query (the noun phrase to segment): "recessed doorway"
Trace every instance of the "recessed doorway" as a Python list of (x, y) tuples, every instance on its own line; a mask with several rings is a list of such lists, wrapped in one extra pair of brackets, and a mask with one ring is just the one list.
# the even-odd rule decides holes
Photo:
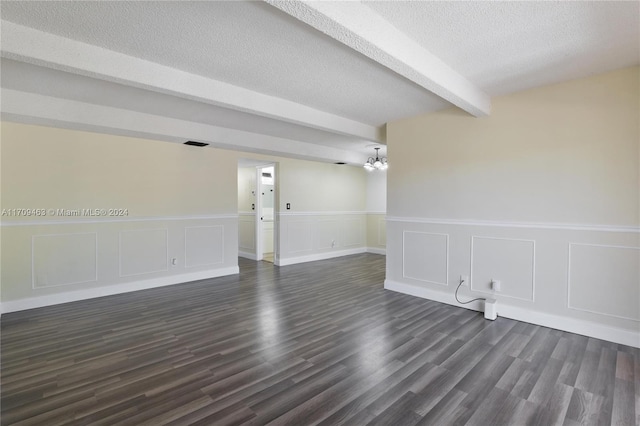
[(240, 257), (248, 258), (254, 260), (261, 260), (273, 263), (278, 259), (277, 248), (278, 232), (278, 217), (277, 212), (278, 208), (277, 180), (276, 176), (277, 170), (277, 163), (265, 162), (257, 160), (241, 159), (238, 163), (238, 212), (239, 216), (238, 229), (238, 253)]

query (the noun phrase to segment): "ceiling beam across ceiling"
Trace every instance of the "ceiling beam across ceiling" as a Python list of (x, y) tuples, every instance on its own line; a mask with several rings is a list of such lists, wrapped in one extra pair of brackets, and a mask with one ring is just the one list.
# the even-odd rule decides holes
[(364, 4), (356, 1), (320, 1), (308, 2), (300, 0), (264, 0), (269, 4), (331, 37), (419, 85), (456, 106), (475, 116), (489, 116), (491, 105), (489, 96), (434, 55)]
[(2, 100), (2, 119), (30, 124), (43, 125), (153, 139), (182, 143), (190, 139), (210, 143), (213, 147), (318, 161), (333, 162), (339, 161), (359, 165), (363, 163), (362, 155), (357, 152), (234, 129), (116, 108), (3, 88), (1, 92)]
[(264, 94), (237, 86), (103, 48), (2, 20), (2, 57), (122, 84), (154, 91), (257, 115), (343, 135), (351, 136), (371, 141), (384, 142), (385, 134), (384, 129), (333, 114), (281, 98)]

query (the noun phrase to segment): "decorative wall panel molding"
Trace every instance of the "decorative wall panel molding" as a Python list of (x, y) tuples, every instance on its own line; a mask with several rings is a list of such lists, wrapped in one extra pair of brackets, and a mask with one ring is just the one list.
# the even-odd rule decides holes
[[(480, 236), (471, 236), (471, 244), (470, 287), (472, 291), (504, 297), (510, 297), (533, 302), (535, 298), (535, 241), (531, 240)], [(501, 284), (501, 291), (494, 293), (491, 288), (491, 280), (499, 280)]]
[(448, 277), (449, 249), (449, 235), (445, 234), (411, 231), (403, 231), (403, 277), (420, 281), (447, 286), (449, 281)]
[(185, 267), (188, 268), (200, 266), (210, 266), (220, 264), (224, 262), (224, 226), (220, 225), (202, 226), (185, 227)]
[(390, 222), (418, 223), (423, 224), (455, 225), (468, 226), (498, 227), (509, 228), (524, 228), (543, 229), (562, 230), (585, 231), (611, 232), (620, 233), (640, 233), (640, 227), (636, 226), (598, 225), (581, 224), (559, 223), (544, 223), (522, 222), (500, 222), (494, 221), (472, 220), (447, 219), (427, 218), (387, 216), (386, 220)]
[(343, 230), (342, 234), (343, 236), (342, 247), (353, 247), (366, 245), (364, 235), (364, 224), (363, 219), (357, 218), (355, 219), (345, 219), (343, 222)]
[(298, 253), (311, 252), (313, 249), (313, 237), (312, 226), (313, 224), (311, 220), (306, 220), (302, 221), (288, 221), (286, 224), (286, 238), (287, 244), (286, 251), (281, 249), (281, 254), (290, 253)]
[(31, 266), (32, 272), (32, 288), (37, 289), (92, 282), (97, 282), (98, 276), (97, 243), (98, 245), (97, 233), (91, 232), (89, 233), (78, 233), (33, 235), (31, 240), (32, 252)]
[(134, 276), (159, 272), (163, 272), (168, 270), (168, 231), (165, 227), (161, 229), (148, 229), (119, 231), (119, 261), (120, 277)]
[(334, 248), (338, 243), (338, 239), (343, 236), (340, 231), (340, 221), (337, 219), (320, 219), (315, 222), (315, 249), (322, 250)]
[(567, 305), (570, 309), (634, 321), (640, 321), (640, 247), (570, 243), (568, 249), (567, 282)]

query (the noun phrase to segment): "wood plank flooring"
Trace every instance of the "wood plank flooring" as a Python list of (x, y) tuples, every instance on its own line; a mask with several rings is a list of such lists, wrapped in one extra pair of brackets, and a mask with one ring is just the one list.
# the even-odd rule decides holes
[(240, 259), (241, 275), (208, 280), (2, 315), (1, 410), (3, 425), (228, 425), (235, 424), (258, 425), (532, 425), (635, 425), (640, 421), (640, 351), (629, 347), (502, 318), (486, 322), (480, 313), (383, 290), (385, 257), (365, 254), (280, 268), (268, 263)]

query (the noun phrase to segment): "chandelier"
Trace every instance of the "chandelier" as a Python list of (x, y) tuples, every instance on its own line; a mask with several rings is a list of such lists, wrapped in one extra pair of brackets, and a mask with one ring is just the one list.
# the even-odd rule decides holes
[(364, 163), (364, 167), (367, 171), (378, 170), (387, 170), (388, 166), (387, 158), (384, 157), (380, 158), (378, 152), (380, 148), (373, 148), (376, 150), (376, 154), (375, 158), (371, 157)]

